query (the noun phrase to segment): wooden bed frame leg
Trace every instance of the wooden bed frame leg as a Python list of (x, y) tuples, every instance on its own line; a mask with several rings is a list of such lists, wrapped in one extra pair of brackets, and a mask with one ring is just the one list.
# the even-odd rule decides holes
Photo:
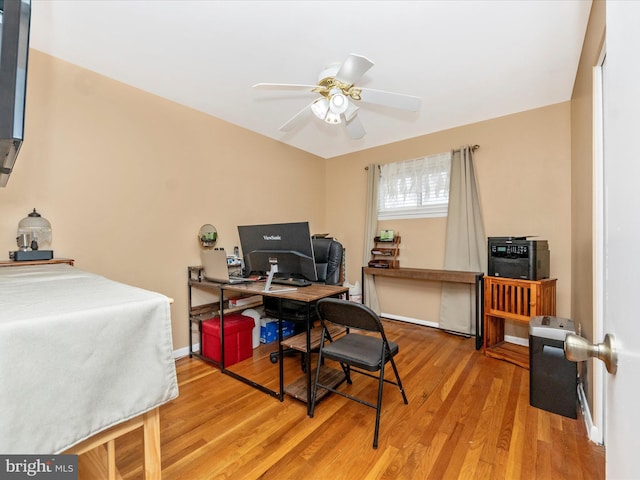
[[(78, 460), (82, 463), (84, 472), (83, 478), (117, 480), (122, 479), (116, 467), (115, 440), (119, 437), (141, 427), (143, 428), (143, 444), (144, 476), (145, 480), (161, 480), (161, 453), (160, 430), (160, 419), (159, 406), (152, 410), (95, 435), (80, 443), (63, 453), (79, 455), (86, 454)], [(105, 459), (107, 464), (105, 471)]]
[(161, 454), (160, 431), (160, 421), (159, 408), (156, 408), (151, 411), (144, 414), (144, 422), (143, 426), (144, 438), (144, 462), (145, 480), (161, 480)]
[(115, 455), (115, 440), (111, 440), (107, 442), (107, 466), (108, 480), (116, 480), (117, 476), (117, 471)]

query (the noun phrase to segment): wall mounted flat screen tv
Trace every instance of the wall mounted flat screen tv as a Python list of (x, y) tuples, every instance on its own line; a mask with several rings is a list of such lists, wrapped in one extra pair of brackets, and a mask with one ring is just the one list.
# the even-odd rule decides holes
[(24, 137), (24, 122), (30, 22), (31, 14), (31, 0), (0, 0), (0, 187), (5, 187), (13, 168)]

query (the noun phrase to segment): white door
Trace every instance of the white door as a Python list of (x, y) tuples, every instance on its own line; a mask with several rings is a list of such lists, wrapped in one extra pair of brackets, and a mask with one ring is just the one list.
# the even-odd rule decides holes
[(640, 409), (638, 403), (640, 396), (640, 88), (640, 2), (615, 0), (606, 2), (606, 59), (603, 71), (604, 181), (604, 332), (614, 334), (617, 342), (619, 359), (616, 375), (605, 374), (605, 411), (604, 440), (606, 449), (607, 479), (640, 479)]

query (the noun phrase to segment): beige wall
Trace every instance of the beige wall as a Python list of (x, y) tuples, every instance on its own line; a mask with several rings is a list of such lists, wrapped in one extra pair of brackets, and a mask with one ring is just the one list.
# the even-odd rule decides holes
[[(571, 121), (572, 154), (571, 165), (572, 195), (571, 201), (572, 221), (572, 278), (574, 294), (572, 300), (572, 318), (582, 324), (582, 336), (596, 343), (602, 340), (594, 338), (593, 322), (594, 308), (593, 281), (594, 283), (593, 240), (594, 231), (593, 196), (594, 187), (593, 172), (593, 137), (592, 133), (593, 105), (593, 68), (597, 63), (604, 40), (605, 28), (605, 1), (593, 1), (590, 18), (572, 96)], [(592, 404), (593, 393), (591, 373), (586, 371), (586, 391), (588, 402)]]
[[(14, 249), (16, 223), (34, 206), (53, 223), (55, 255), (75, 258), (80, 268), (173, 297), (174, 349), (187, 345), (187, 309), (186, 266), (199, 263), (196, 233), (203, 223), (214, 223), (220, 234), (219, 245), (230, 249), (238, 243), (236, 225), (252, 223), (309, 220), (313, 231), (331, 232), (347, 247), (347, 280), (352, 283), (359, 279), (363, 258), (364, 166), (370, 163), (386, 163), (450, 150), (464, 144), (481, 144), (475, 156), (486, 235), (538, 235), (550, 243), (552, 276), (558, 278), (558, 315), (571, 315), (571, 185), (570, 102), (472, 124), (328, 160), (324, 160), (32, 50), (30, 62), (25, 143), (7, 188), (0, 190), (3, 215), (0, 220), (0, 242), (7, 251)], [(387, 221), (379, 227), (396, 229), (402, 236), (400, 264), (404, 266), (442, 268), (446, 218), (409, 221)], [(382, 308), (387, 313), (433, 321), (438, 320), (439, 286), (391, 280), (379, 283)], [(253, 199), (230, 200), (235, 192), (254, 195)], [(526, 336), (526, 328), (508, 332)]]
[[(220, 235), (218, 245), (229, 249), (238, 244), (237, 224), (309, 220), (313, 231), (326, 231), (324, 204), (324, 160), (224, 122), (135, 89), (32, 50), (29, 64), (25, 141), (7, 187), (0, 190), (0, 246), (5, 253), (16, 248), (15, 240), (17, 223), (35, 206), (52, 224), (55, 256), (74, 258), (78, 267), (113, 279), (160, 292), (175, 299), (172, 309), (174, 348), (187, 346), (187, 265), (199, 264), (199, 246), (195, 237), (201, 225), (210, 223), (216, 226)], [(243, 198), (233, 199), (234, 194), (242, 194)]]
[[(551, 276), (558, 279), (558, 315), (571, 316), (571, 183), (570, 102), (559, 104), (464, 126), (328, 160), (326, 173), (336, 193), (327, 199), (327, 216), (331, 231), (346, 243), (348, 250), (347, 277), (352, 284), (358, 277), (363, 254), (362, 238), (365, 186), (364, 166), (370, 163), (387, 163), (446, 151), (467, 144), (479, 144), (481, 148), (474, 155), (486, 236), (535, 235), (548, 240), (551, 253)], [(443, 268), (446, 218), (405, 221), (385, 221), (379, 227), (396, 229), (401, 235), (401, 267)], [(377, 282), (382, 311), (387, 313), (430, 321), (437, 321), (439, 308), (439, 285), (391, 279)], [(506, 333), (528, 337), (527, 327), (511, 329)]]

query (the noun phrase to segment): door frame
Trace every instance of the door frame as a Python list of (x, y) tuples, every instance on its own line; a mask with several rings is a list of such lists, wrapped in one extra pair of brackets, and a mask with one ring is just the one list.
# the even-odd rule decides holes
[[(603, 95), (604, 91), (603, 76), (603, 69), (606, 52), (606, 42), (600, 52), (597, 63), (593, 68), (593, 190), (593, 296), (593, 334), (592, 343), (598, 343), (604, 336), (605, 329), (604, 320), (604, 253), (605, 249), (604, 206), (604, 182)], [(591, 404), (585, 415), (585, 420), (590, 440), (599, 444), (604, 444), (604, 432), (605, 398), (604, 381), (605, 370), (602, 362), (592, 359), (589, 364), (592, 370), (593, 396)], [(585, 392), (581, 391), (582, 402), (587, 405)]]

